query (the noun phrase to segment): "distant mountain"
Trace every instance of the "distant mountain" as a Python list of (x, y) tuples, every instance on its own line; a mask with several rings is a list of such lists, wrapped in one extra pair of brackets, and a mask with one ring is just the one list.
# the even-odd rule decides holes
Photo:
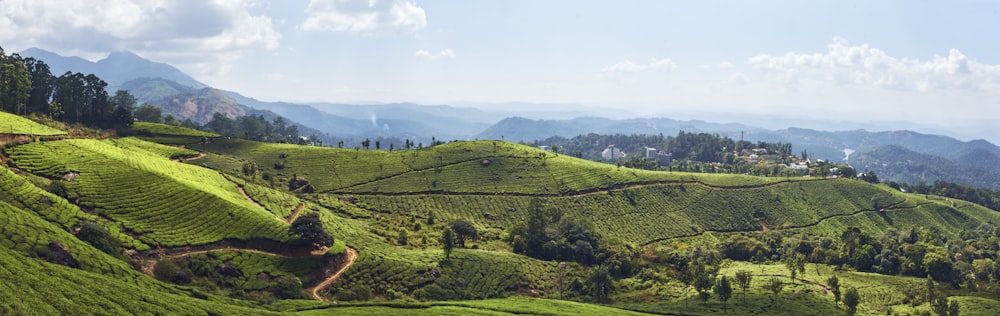
[[(859, 170), (870, 170), (876, 172), (882, 180), (888, 180), (911, 184), (916, 184), (920, 182), (931, 183), (938, 180), (965, 184), (970, 186), (995, 190), (1000, 190), (1000, 164), (965, 163), (933, 155), (920, 153), (908, 149), (898, 145), (889, 145), (867, 152), (858, 154), (851, 158), (853, 166)], [(984, 150), (977, 150), (983, 158), (995, 162), (998, 157)]]
[(755, 127), (732, 123), (727, 124), (713, 123), (698, 120), (680, 121), (667, 118), (648, 118), (615, 120), (606, 118), (590, 117), (584, 117), (567, 120), (536, 120), (520, 117), (512, 117), (500, 121), (474, 137), (478, 139), (504, 139), (512, 141), (530, 141), (546, 139), (553, 136), (570, 137), (588, 133), (605, 134), (654, 134), (675, 135), (680, 131), (717, 133), (739, 140), (741, 131), (754, 133), (766, 131)]
[(54, 76), (59, 76), (68, 71), (79, 72), (87, 74), (92, 73), (106, 81), (112, 88), (120, 86), (126, 82), (138, 78), (160, 78), (174, 81), (182, 85), (195, 88), (203, 88), (207, 86), (174, 67), (168, 64), (150, 61), (128, 51), (120, 51), (111, 53), (107, 57), (96, 62), (91, 62), (78, 57), (65, 57), (51, 52), (36, 48), (29, 48), (19, 54), (25, 57), (31, 57), (41, 60), (48, 64)]

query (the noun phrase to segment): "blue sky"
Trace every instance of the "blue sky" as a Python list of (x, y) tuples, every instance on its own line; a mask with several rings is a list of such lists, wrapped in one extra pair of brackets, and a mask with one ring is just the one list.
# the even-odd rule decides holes
[(0, 30), (0, 44), (9, 52), (35, 47), (96, 60), (115, 50), (128, 49), (150, 59), (171, 63), (210, 85), (266, 100), (356, 102), (415, 102), (429, 104), (480, 102), (536, 102), (617, 108), (644, 115), (701, 112), (783, 113), (795, 116), (917, 121), (946, 127), (990, 123), (1000, 118), (1000, 1), (422, 1), (416, 0), (314, 1), (109, 1), (97, 6), (76, 1), (0, 0)]

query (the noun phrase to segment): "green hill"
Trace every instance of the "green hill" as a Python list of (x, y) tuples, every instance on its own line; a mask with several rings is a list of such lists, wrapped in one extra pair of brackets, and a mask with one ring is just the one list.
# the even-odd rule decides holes
[(24, 135), (47, 136), (66, 135), (67, 132), (52, 128), (35, 122), (20, 116), (0, 111), (0, 135)]
[[(839, 256), (832, 252), (877, 253), (879, 260), (891, 260), (885, 249), (903, 249), (897, 256), (907, 260), (920, 248), (923, 262), (902, 264), (902, 276), (932, 270), (932, 260), (974, 273), (989, 257), (988, 245), (1000, 213), (967, 202), (906, 193), (852, 179), (772, 178), (733, 175), (642, 171), (591, 162), (501, 141), (455, 142), (421, 149), (392, 151), (326, 148), (217, 139), (194, 147), (206, 153), (130, 138), (101, 140), (77, 139), (31, 143), (4, 149), (11, 161), (0, 173), (0, 216), (8, 220), (0, 228), (0, 310), (36, 313), (102, 313), (96, 305), (111, 313), (256, 314), (299, 312), (305, 314), (624, 314), (631, 310), (685, 314), (722, 313), (717, 301), (695, 303), (696, 294), (677, 280), (677, 271), (706, 252), (732, 256), (734, 247), (758, 247), (757, 263), (725, 260), (718, 273), (731, 276), (743, 268), (754, 272), (752, 304), (729, 303), (735, 313), (840, 313), (829, 294), (817, 290), (829, 275), (839, 275), (849, 287), (864, 286), (861, 313), (884, 313), (885, 305), (914, 313), (930, 308), (920, 296), (906, 291), (925, 279), (870, 273), (861, 255)], [(542, 233), (572, 232), (550, 241), (558, 251), (591, 251), (592, 260), (542, 260), (513, 252), (517, 231), (540, 212), (553, 212), (557, 218)], [(312, 255), (298, 251), (288, 224), (315, 213), (336, 242), (323, 253)], [(812, 272), (803, 273), (781, 294), (787, 304), (776, 304), (762, 289), (766, 277), (787, 275), (782, 260), (796, 253), (808, 253)], [(441, 250), (445, 231), (466, 220), (478, 233), (446, 256)], [(608, 270), (614, 288), (603, 306), (551, 299), (591, 300), (595, 275)], [(967, 315), (999, 305), (997, 300), (985, 292), (954, 293)], [(86, 223), (96, 223), (118, 247), (110, 251), (78, 233)], [(77, 263), (77, 268), (58, 264), (56, 241)], [(601, 237), (596, 247), (565, 241), (593, 233)], [(78, 283), (95, 284), (93, 295), (72, 288)], [(875, 299), (893, 290), (904, 294)], [(845, 239), (855, 227), (860, 237)], [(334, 306), (310, 297), (337, 302)]]

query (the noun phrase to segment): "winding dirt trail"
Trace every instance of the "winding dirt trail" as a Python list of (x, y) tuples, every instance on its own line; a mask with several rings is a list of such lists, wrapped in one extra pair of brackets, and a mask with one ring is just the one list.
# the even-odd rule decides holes
[[(140, 271), (148, 275), (154, 276), (154, 271), (159, 260), (180, 258), (191, 255), (202, 254), (218, 251), (232, 251), (249, 252), (288, 258), (316, 256), (323, 256), (326, 251), (313, 252), (308, 255), (302, 256), (297, 256), (275, 253), (258, 249), (244, 248), (239, 248), (227, 246), (220, 246), (207, 249), (194, 250), (165, 254), (161, 257), (157, 259), (149, 258), (140, 261)], [(358, 256), (357, 250), (350, 247), (345, 247), (345, 259), (336, 271), (327, 270), (323, 271), (326, 276), (323, 281), (312, 287), (305, 289), (311, 296), (317, 300), (325, 302), (331, 302), (319, 294), (320, 290), (328, 287), (339, 279), (355, 262)], [(340, 258), (338, 257), (330, 257), (331, 262)]]
[(301, 202), (285, 222), (290, 224), (291, 223), (295, 221), (305, 206), (305, 202)]
[(337, 271), (328, 277), (322, 282), (308, 290), (315, 299), (325, 302), (330, 302), (319, 294), (320, 290), (329, 286), (333, 283), (340, 279), (343, 273), (351, 266), (352, 266), (357, 258), (358, 254), (356, 250), (346, 246), (345, 251), (347, 256), (346, 261)]

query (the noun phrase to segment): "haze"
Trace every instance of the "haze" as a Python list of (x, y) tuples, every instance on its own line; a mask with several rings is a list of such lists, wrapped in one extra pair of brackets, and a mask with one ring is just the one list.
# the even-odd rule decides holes
[(990, 1), (949, 2), (934, 1), (914, 3), (902, 1), (803, 3), (798, 1), (730, 2), (619, 1), (609, 2), (553, 1), (117, 1), (96, 6), (85, 2), (0, 0), (0, 42), (8, 53), (34, 47), (95, 60), (117, 50), (129, 50), (149, 59), (172, 64), (210, 85), (261, 99), (303, 102), (415, 102), (425, 104), (500, 106), (508, 101), (607, 108), (628, 115), (685, 116), (734, 122), (744, 115), (778, 117), (789, 126), (797, 119), (869, 122), (911, 122), (964, 138), (998, 139), (988, 124), (1000, 118), (996, 103), (1000, 94), (1000, 47), (995, 30), (1000, 29), (1000, 4)]

